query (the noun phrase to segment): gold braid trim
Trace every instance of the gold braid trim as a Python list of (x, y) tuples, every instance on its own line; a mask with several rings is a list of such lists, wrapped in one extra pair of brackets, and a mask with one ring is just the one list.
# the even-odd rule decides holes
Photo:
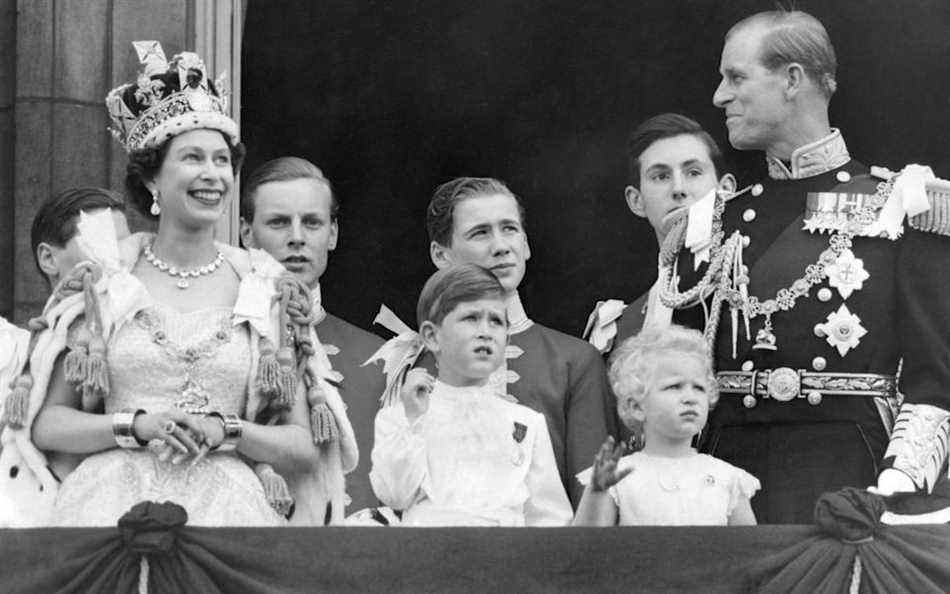
[(950, 413), (936, 406), (920, 404), (912, 404), (905, 402), (900, 409), (884, 459), (892, 459), (890, 466), (907, 474), (918, 488), (930, 491), (937, 481), (947, 459), (950, 442)]
[(920, 231), (934, 233), (950, 237), (950, 182), (944, 186), (932, 187), (928, 185), (926, 193), (932, 208), (925, 212), (910, 218), (908, 222), (911, 227)]
[(679, 253), (683, 249), (688, 221), (688, 214), (685, 210), (680, 218), (674, 222), (661, 247), (660, 256), (661, 269), (665, 275), (660, 286), (660, 299), (663, 305), (675, 309), (680, 309), (703, 300), (714, 290), (714, 286), (719, 280), (724, 265), (722, 218), (726, 200), (717, 194), (714, 205), (712, 235), (710, 253), (710, 262), (702, 278), (690, 289), (680, 292), (673, 282), (673, 268)]

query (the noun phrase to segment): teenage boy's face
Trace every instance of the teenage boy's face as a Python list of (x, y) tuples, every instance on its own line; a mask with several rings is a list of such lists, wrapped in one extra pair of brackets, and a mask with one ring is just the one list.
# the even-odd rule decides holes
[(454, 264), (474, 263), (491, 270), (509, 295), (515, 292), (524, 276), (527, 262), (531, 255), (516, 199), (504, 194), (492, 194), (465, 199), (455, 206), (453, 214), (453, 229), (450, 246), (442, 246), (434, 242), (431, 246), (432, 260), (441, 269)]
[(461, 303), (448, 313), (440, 324), (423, 331), (428, 346), (435, 354), (438, 365), (438, 376), (441, 381), (455, 386), (480, 385), (503, 363), (507, 341), (507, 323), (505, 303), (500, 299), (481, 299), (476, 301)]
[(663, 219), (677, 209), (689, 206), (716, 188), (719, 180), (707, 146), (700, 138), (690, 134), (685, 134), (659, 140), (650, 145), (640, 156), (640, 188), (628, 186), (625, 191), (629, 207), (636, 214), (647, 219), (658, 234), (662, 235)]

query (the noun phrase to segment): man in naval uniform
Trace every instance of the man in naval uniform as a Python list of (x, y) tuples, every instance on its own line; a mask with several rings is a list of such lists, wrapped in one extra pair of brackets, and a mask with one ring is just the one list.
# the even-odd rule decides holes
[[(714, 217), (712, 234), (721, 223), (723, 241), (713, 248), (710, 265), (691, 275), (685, 249), (679, 256), (680, 283), (663, 294), (665, 304), (678, 308), (673, 321), (706, 329), (714, 343), (714, 360), (722, 396), (703, 439), (704, 450), (756, 475), (764, 488), (752, 501), (757, 518), (764, 523), (810, 523), (818, 494), (845, 486), (875, 486), (881, 493), (930, 490), (945, 470), (950, 402), (950, 304), (945, 270), (950, 250), (946, 220), (948, 194), (935, 193), (929, 170), (910, 168), (896, 178), (852, 160), (841, 132), (829, 125), (828, 103), (835, 90), (836, 57), (826, 31), (815, 18), (801, 11), (758, 13), (736, 24), (726, 35), (720, 66), (722, 79), (712, 99), (725, 113), (730, 143), (740, 150), (764, 150), (769, 176), (727, 204), (721, 217)], [(892, 426), (894, 403), (899, 391), (905, 399)], [(714, 293), (703, 308), (689, 306)]]
[[(623, 193), (632, 214), (647, 220), (655, 232), (659, 249), (663, 250), (671, 220), (684, 209), (703, 199), (712, 204), (715, 191), (731, 193), (735, 190), (735, 178), (730, 174), (719, 175), (723, 168), (722, 152), (707, 131), (695, 121), (681, 114), (665, 113), (646, 119), (634, 129), (627, 144), (628, 183)], [(646, 325), (669, 325), (671, 311), (659, 302), (658, 286), (655, 282), (653, 287), (630, 304), (614, 299), (599, 302), (589, 318), (584, 337), (605, 356), (626, 339), (636, 334)], [(627, 427), (619, 426), (620, 435), (629, 452), (638, 449), (640, 443)]]
[[(524, 309), (518, 291), (531, 253), (524, 225), (524, 212), (521, 203), (505, 184), (495, 179), (464, 177), (447, 182), (436, 189), (427, 209), (427, 227), (430, 239), (430, 258), (439, 269), (455, 264), (474, 263), (489, 269), (496, 275), (506, 292), (509, 339), (505, 364), (492, 378), (501, 394), (506, 394), (544, 415), (561, 478), (574, 507), (579, 503), (583, 490), (575, 475), (592, 464), (593, 458), (608, 434), (615, 435), (614, 406), (607, 384), (605, 368), (600, 355), (590, 344), (537, 323), (530, 319)], [(425, 352), (416, 363), (435, 373), (434, 358)]]
[(316, 332), (339, 379), (338, 387), (354, 430), (361, 456), (358, 466), (347, 477), (347, 492), (351, 499), (348, 512), (378, 505), (368, 479), (373, 438), (373, 425), (380, 395), (385, 385), (381, 369), (375, 365), (361, 366), (382, 343), (382, 339), (327, 312), (322, 306), (320, 279), (326, 269), (329, 252), (335, 249), (339, 235), (337, 199), (330, 183), (319, 168), (308, 161), (294, 157), (282, 157), (263, 164), (243, 181), (241, 206), (241, 237), (245, 246), (264, 249), (309, 287), (314, 308)]

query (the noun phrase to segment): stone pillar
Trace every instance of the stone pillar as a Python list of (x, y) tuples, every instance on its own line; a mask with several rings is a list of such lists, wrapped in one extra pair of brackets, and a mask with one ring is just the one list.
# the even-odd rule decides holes
[[(40, 311), (49, 291), (34, 265), (29, 235), (31, 222), (39, 204), (53, 194), (72, 186), (97, 185), (123, 191), (126, 157), (107, 129), (109, 122), (103, 101), (110, 88), (134, 79), (141, 68), (131, 41), (155, 39), (161, 42), (167, 56), (199, 46), (210, 49), (217, 45), (206, 38), (212, 33), (222, 39), (235, 34), (236, 61), (239, 66), (241, 0), (4, 0), (0, 0), (0, 197), (0, 312), (21, 324)], [(130, 214), (132, 230), (143, 228), (142, 219)], [(235, 61), (233, 52), (225, 58), (211, 58), (208, 63)], [(223, 21), (207, 23), (209, 17)], [(233, 239), (226, 231), (222, 238)]]
[(12, 315), (13, 304), (14, 228), (13, 157), (14, 145), (14, 114), (13, 109), (15, 93), (16, 58), (16, 0), (0, 0), (0, 315), (9, 319)]
[(67, 187), (83, 185), (107, 185), (110, 157), (107, 118), (102, 106), (103, 91), (111, 78), (111, 70), (105, 58), (110, 52), (111, 26), (108, 1), (20, 0), (17, 18), (17, 69), (16, 73), (14, 171), (15, 210), (14, 319), (21, 323), (40, 310), (48, 292), (44, 281), (33, 265), (29, 231), (37, 206), (49, 196)]

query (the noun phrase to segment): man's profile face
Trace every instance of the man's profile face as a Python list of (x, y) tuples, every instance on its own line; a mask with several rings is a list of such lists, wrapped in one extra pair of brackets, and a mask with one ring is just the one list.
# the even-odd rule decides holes
[(762, 27), (748, 26), (733, 33), (725, 43), (720, 61), (720, 72), (722, 79), (713, 96), (713, 104), (724, 110), (730, 143), (736, 148), (742, 150), (767, 150), (781, 139), (781, 126), (788, 118), (790, 105), (785, 96), (786, 80), (782, 70), (770, 71), (759, 60), (763, 36), (768, 32)]
[(489, 194), (465, 199), (455, 205), (453, 216), (453, 227), (450, 246), (442, 246), (433, 242), (430, 250), (433, 261), (437, 267), (442, 268), (453, 264), (474, 263), (489, 269), (495, 274), (508, 295), (515, 292), (524, 276), (527, 262), (530, 257), (530, 250), (516, 200), (507, 194)]
[(683, 134), (654, 141), (638, 158), (640, 166), (640, 187), (627, 186), (626, 193), (629, 207), (636, 214), (647, 219), (660, 236), (664, 218), (678, 209), (691, 205), (717, 187), (717, 173), (706, 144), (697, 135)]
[[(77, 233), (61, 247), (44, 244), (48, 246), (48, 257), (41, 256), (41, 266), (54, 283), (62, 279), (77, 263), (90, 259), (80, 247)], [(125, 213), (110, 208), (116, 235), (116, 239), (120, 241), (129, 236), (130, 233)], [(103, 212), (105, 208), (92, 209), (84, 212), (90, 215), (94, 215)]]
[(310, 288), (316, 287), (327, 266), (328, 253), (336, 247), (338, 231), (337, 223), (331, 220), (332, 199), (329, 187), (319, 179), (301, 178), (292, 180), (263, 183), (254, 192), (254, 221), (241, 220), (241, 237), (246, 247), (264, 249)]

